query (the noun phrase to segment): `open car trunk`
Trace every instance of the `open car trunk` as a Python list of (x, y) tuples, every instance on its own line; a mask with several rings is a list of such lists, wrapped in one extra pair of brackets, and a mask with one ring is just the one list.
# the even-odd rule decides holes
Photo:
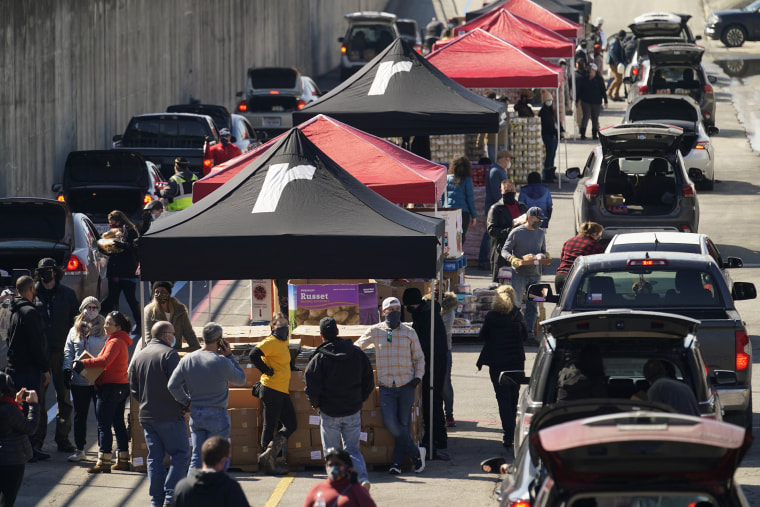
[(679, 96), (662, 96), (642, 95), (633, 100), (626, 111), (625, 122), (661, 122), (681, 128), (683, 133), (679, 146), (679, 150), (684, 156), (694, 149), (698, 138), (696, 123), (701, 120), (701, 112), (698, 103), (689, 97)]
[(134, 222), (141, 222), (142, 218), (143, 201), (145, 193), (140, 189), (124, 187), (118, 188), (92, 188), (73, 189), (68, 192), (67, 202), (71, 208), (77, 212), (86, 214), (98, 228), (101, 233), (108, 228), (103, 226), (108, 223), (107, 214), (114, 210), (121, 210)]

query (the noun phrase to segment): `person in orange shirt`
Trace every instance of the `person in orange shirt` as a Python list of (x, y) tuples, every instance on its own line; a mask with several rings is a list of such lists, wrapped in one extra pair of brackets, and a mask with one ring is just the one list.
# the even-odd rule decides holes
[(209, 151), (209, 155), (212, 161), (214, 166), (218, 165), (242, 154), (240, 149), (231, 142), (231, 134), (228, 128), (224, 128), (220, 130), (220, 138), (221, 142), (211, 147)]

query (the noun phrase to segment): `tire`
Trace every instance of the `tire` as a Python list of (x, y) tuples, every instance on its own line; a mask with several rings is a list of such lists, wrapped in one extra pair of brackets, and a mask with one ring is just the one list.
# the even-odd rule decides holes
[(743, 45), (746, 40), (746, 30), (739, 25), (729, 25), (723, 32), (721, 36), (721, 42), (727, 47), (739, 47)]

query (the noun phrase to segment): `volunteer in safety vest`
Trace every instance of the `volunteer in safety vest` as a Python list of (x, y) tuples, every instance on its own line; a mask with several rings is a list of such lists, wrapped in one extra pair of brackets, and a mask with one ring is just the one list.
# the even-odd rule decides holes
[(161, 192), (161, 196), (170, 201), (167, 207), (167, 211), (176, 211), (184, 209), (192, 205), (192, 188), (193, 182), (197, 181), (197, 176), (189, 170), (189, 162), (184, 158), (175, 158), (175, 173), (169, 180), (168, 187)]

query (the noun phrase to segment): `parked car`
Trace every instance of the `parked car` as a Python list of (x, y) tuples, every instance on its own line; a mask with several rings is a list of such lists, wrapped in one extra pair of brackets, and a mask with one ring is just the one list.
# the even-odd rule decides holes
[(745, 41), (755, 41), (760, 40), (760, 0), (756, 0), (741, 8), (716, 11), (709, 14), (705, 21), (705, 34), (709, 39), (719, 40), (727, 47), (741, 47)]
[(737, 468), (752, 443), (752, 438), (740, 428), (733, 425), (691, 416), (642, 410), (597, 416), (554, 425), (539, 431), (534, 441), (538, 453), (548, 472), (538, 489), (533, 507), (577, 507), (593, 505), (727, 507), (746, 507), (750, 505), (734, 477)]
[(237, 111), (248, 120), (256, 131), (265, 132), (267, 137), (271, 138), (288, 130), (293, 127), (292, 113), (315, 101), (323, 94), (314, 81), (309, 77), (301, 75), (298, 69), (291, 67), (261, 67), (248, 69), (248, 78), (246, 90), (237, 93), (237, 97), (244, 97), (237, 107)]
[(420, 30), (419, 29), (417, 21), (413, 19), (404, 18), (396, 20), (396, 26), (401, 38), (407, 41), (411, 47), (412, 45), (417, 53), (421, 53), (423, 43)]
[(717, 134), (720, 130), (714, 126), (705, 127), (703, 123), (699, 105), (692, 97), (680, 95), (640, 95), (628, 105), (624, 118), (625, 123), (645, 123), (658, 122), (676, 126), (684, 131), (678, 148), (688, 169), (695, 167), (701, 171), (702, 177), (698, 185), (700, 189), (710, 190), (714, 189), (714, 165), (715, 159), (714, 148), (709, 136)]
[(523, 390), (518, 403), (514, 440), (516, 449), (528, 434), (534, 415), (542, 408), (559, 401), (559, 380), (564, 368), (577, 363), (591, 346), (598, 352), (603, 368), (604, 396), (588, 394), (578, 399), (595, 398), (630, 400), (635, 393), (647, 390), (648, 384), (643, 373), (644, 364), (650, 359), (660, 359), (672, 367), (675, 377), (691, 387), (696, 397), (703, 416), (718, 420), (722, 419), (721, 406), (713, 385), (726, 378), (736, 382), (736, 374), (731, 371), (712, 373), (712, 378), (708, 378), (699, 342), (695, 338), (700, 324), (698, 320), (678, 315), (636, 310), (621, 309), (597, 311), (586, 311), (581, 314), (564, 314), (541, 322), (545, 337), (538, 350), (527, 388)]
[(725, 420), (743, 426), (752, 432), (752, 347), (746, 326), (735, 305), (735, 301), (754, 299), (758, 296), (753, 283), (735, 281), (730, 288), (717, 263), (710, 256), (689, 253), (656, 251), (622, 252), (578, 257), (572, 267), (560, 296), (553, 295), (549, 284), (535, 284), (528, 289), (529, 297), (557, 303), (551, 313), (551, 317), (592, 312), (608, 309), (623, 309), (666, 312), (691, 318), (701, 322), (696, 333), (705, 363), (712, 377), (721, 372), (735, 372), (736, 382), (719, 382), (716, 388), (725, 411)]
[(47, 257), (55, 259), (57, 264), (65, 269), (62, 283), (74, 289), (79, 300), (87, 296), (94, 296), (101, 300), (107, 296), (107, 284), (104, 284), (107, 259), (99, 250), (96, 243), (100, 237), (94, 225), (86, 215), (79, 213), (72, 213), (66, 203), (53, 199), (29, 197), (0, 198), (0, 269), (10, 274), (17, 270), (26, 270), (33, 274), (40, 259)]
[(225, 106), (194, 103), (192, 104), (184, 104), (172, 105), (167, 108), (167, 112), (181, 112), (206, 115), (211, 116), (216, 126), (218, 131), (225, 128), (230, 130), (231, 136), (231, 142), (239, 148), (243, 154), (257, 147), (268, 137), (263, 133), (259, 134), (244, 116), (237, 114), (231, 114)]
[(710, 78), (706, 73), (701, 63), (704, 48), (695, 44), (679, 43), (663, 43), (648, 47), (649, 58), (641, 61), (639, 67), (638, 74), (632, 79), (628, 98), (630, 102), (640, 95), (651, 94), (664, 94), (692, 96), (699, 104), (705, 126), (715, 126), (715, 112), (716, 104), (714, 92)]
[(400, 34), (396, 24), (397, 16), (386, 12), (366, 11), (348, 13), (344, 16), (348, 24), (346, 35), (337, 39), (341, 43), (340, 70), (340, 77), (341, 81), (348, 78), (393, 42)]
[(607, 240), (618, 233), (653, 230), (664, 231), (697, 232), (699, 221), (699, 206), (694, 184), (690, 178), (700, 181), (701, 171), (695, 168), (688, 173), (679, 149), (683, 132), (680, 128), (659, 124), (622, 124), (612, 127), (603, 128), (599, 132), (600, 145), (595, 147), (589, 156), (583, 169), (571, 168), (566, 171), (566, 175), (571, 178), (581, 177), (574, 191), (573, 200), (576, 234), (583, 222), (594, 221), (604, 226), (603, 240)]

